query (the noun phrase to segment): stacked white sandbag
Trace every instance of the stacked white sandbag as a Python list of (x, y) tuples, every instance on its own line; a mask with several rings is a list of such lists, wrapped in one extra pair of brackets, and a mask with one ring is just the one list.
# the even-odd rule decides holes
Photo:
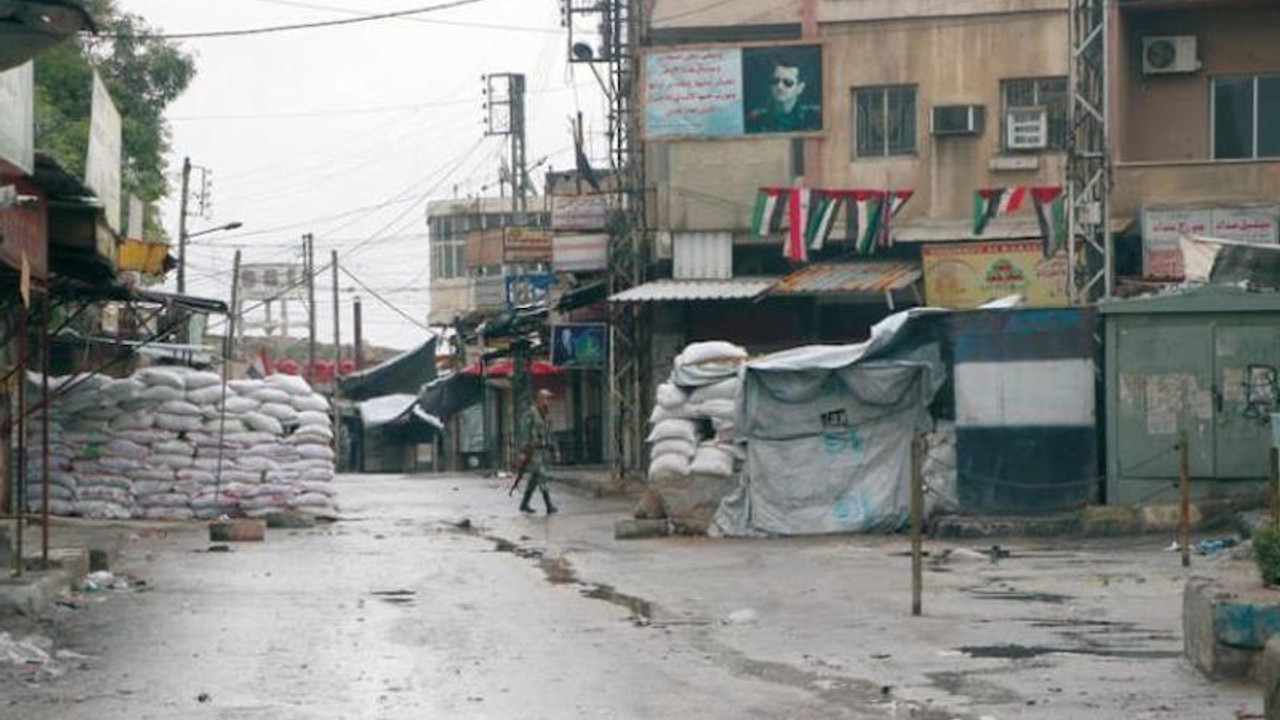
[[(50, 511), (59, 515), (177, 520), (241, 515), (258, 516), (293, 508), (322, 517), (335, 517), (333, 437), (328, 400), (313, 391), (303, 378), (279, 375), (260, 380), (236, 380), (224, 386), (218, 374), (181, 368), (151, 367), (123, 380), (97, 376), (49, 379), (55, 397), (50, 410)], [(27, 499), (32, 510), (43, 507), (40, 417), (38, 413), (28, 425)], [(40, 376), (31, 376), (31, 383), (38, 389)], [(56, 393), (73, 382), (66, 394)]]
[(748, 355), (743, 348), (726, 342), (712, 341), (690, 344), (675, 359), (670, 377), (657, 388), (655, 408), (650, 417), (651, 431), (648, 440), (651, 444), (649, 475), (651, 480), (695, 474), (729, 477), (735, 472), (739, 452), (734, 445), (733, 429), (740, 386), (739, 372)]

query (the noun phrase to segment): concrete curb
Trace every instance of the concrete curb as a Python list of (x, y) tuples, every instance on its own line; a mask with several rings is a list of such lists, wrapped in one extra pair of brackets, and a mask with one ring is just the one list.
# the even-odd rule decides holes
[(633, 483), (615, 481), (612, 477), (569, 474), (552, 474), (548, 477), (551, 482), (566, 488), (575, 493), (598, 499), (608, 497), (623, 497), (635, 495), (641, 487)]
[[(1181, 509), (1175, 504), (1140, 506), (1089, 506), (1074, 512), (1040, 516), (981, 516), (947, 515), (935, 518), (930, 523), (930, 535), (936, 538), (1045, 537), (1075, 536), (1084, 537), (1104, 537), (1177, 532)], [(1226, 499), (1209, 499), (1191, 503), (1190, 511), (1192, 529), (1198, 531), (1228, 526), (1233, 523), (1235, 512), (1257, 507), (1256, 500)]]

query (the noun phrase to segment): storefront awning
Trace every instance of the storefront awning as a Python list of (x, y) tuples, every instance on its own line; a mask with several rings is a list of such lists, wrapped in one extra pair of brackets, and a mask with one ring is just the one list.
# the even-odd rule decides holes
[[(537, 360), (530, 363), (530, 374), (535, 376), (548, 375), (557, 375), (563, 373), (563, 369), (545, 361)], [(508, 360), (488, 364), (484, 374), (488, 377), (506, 377), (511, 375), (512, 369), (512, 363)], [(479, 363), (468, 366), (460, 372), (465, 375), (481, 375), (481, 369)]]
[(867, 261), (863, 262), (827, 263), (810, 265), (781, 279), (768, 291), (768, 295), (877, 295), (907, 289), (922, 278), (922, 272), (918, 264), (907, 262)]
[(619, 303), (652, 302), (749, 300), (756, 298), (771, 288), (777, 278), (748, 277), (743, 278), (702, 280), (668, 279), (657, 280), (617, 293), (609, 298), (610, 302)]
[(348, 399), (361, 400), (397, 393), (416, 394), (422, 386), (436, 378), (436, 350), (437, 336), (433, 335), (417, 347), (407, 350), (380, 364), (339, 378), (340, 393)]

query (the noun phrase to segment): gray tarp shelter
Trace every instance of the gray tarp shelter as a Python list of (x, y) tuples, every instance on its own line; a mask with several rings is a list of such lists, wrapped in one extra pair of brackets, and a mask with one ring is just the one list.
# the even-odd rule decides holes
[(748, 362), (744, 369), (735, 433), (747, 456), (737, 487), (724, 498), (713, 523), (713, 532), (728, 535), (797, 535), (897, 530), (907, 521), (911, 444), (914, 436), (931, 428), (928, 406), (946, 379), (939, 344), (925, 332), (914, 332), (917, 317), (946, 311), (915, 309), (890, 316), (873, 328), (871, 340), (857, 345), (802, 347)]

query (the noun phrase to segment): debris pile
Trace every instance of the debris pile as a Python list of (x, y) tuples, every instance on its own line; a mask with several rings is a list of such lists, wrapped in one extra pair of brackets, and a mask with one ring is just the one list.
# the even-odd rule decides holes
[(728, 478), (732, 476), (740, 460), (734, 441), (734, 424), (740, 385), (739, 372), (748, 355), (743, 348), (726, 342), (713, 341), (690, 344), (675, 360), (670, 379), (658, 386), (655, 408), (650, 418), (651, 430), (647, 440), (651, 445), (649, 475), (651, 481), (694, 475)]
[[(50, 378), (50, 509), (53, 514), (101, 518), (206, 519), (224, 515), (257, 517), (292, 508), (321, 517), (334, 517), (334, 470), (333, 433), (327, 399), (313, 391), (303, 378), (276, 374), (261, 380), (232, 380), (224, 386), (218, 374), (174, 367), (150, 367), (124, 379), (92, 374)], [(31, 510), (42, 508), (41, 413), (36, 413), (28, 423), (27, 497)], [(38, 388), (42, 377), (29, 374), (28, 380)]]

